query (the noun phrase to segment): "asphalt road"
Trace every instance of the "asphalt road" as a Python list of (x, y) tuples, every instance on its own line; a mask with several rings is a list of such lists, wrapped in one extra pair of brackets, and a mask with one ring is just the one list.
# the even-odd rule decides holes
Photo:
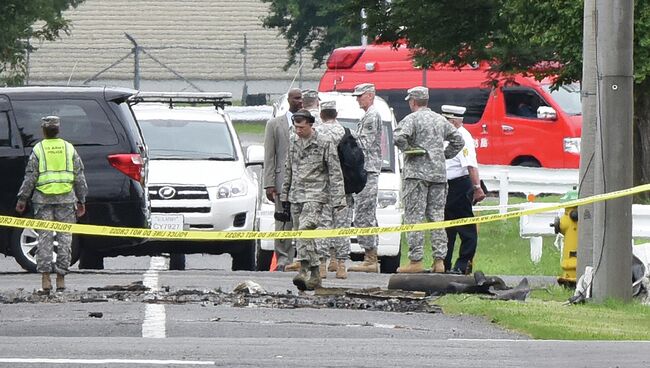
[[(555, 367), (559, 366), (594, 367), (646, 367), (650, 365), (649, 342), (536, 341), (520, 334), (503, 330), (480, 318), (416, 312), (405, 313), (336, 309), (292, 308), (276, 300), (269, 304), (240, 306), (203, 300), (181, 303), (152, 302), (158, 291), (210, 291), (231, 292), (236, 285), (247, 280), (254, 281), (269, 292), (286, 294), (288, 289), (295, 296), (290, 273), (230, 272), (230, 256), (187, 256), (187, 271), (165, 271), (165, 258), (135, 257), (107, 258), (103, 271), (75, 271), (67, 277), (68, 290), (65, 294), (23, 302), (0, 304), (0, 367), (97, 366), (109, 367), (144, 366), (193, 366), (264, 367), (302, 366), (319, 367), (417, 366), (464, 367)], [(39, 286), (39, 275), (24, 273), (11, 258), (0, 258), (0, 297), (30, 296)], [(71, 301), (71, 296), (83, 294), (91, 287), (130, 285), (140, 281), (154, 289), (146, 294), (126, 294), (92, 302)], [(386, 287), (389, 276), (359, 274), (342, 281), (328, 278), (324, 286), (359, 287)]]

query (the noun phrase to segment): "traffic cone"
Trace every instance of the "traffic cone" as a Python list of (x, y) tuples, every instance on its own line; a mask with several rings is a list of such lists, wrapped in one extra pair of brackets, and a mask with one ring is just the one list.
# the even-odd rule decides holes
[(271, 262), (269, 271), (271, 272), (275, 272), (277, 265), (277, 259), (276, 254), (274, 251), (273, 254)]

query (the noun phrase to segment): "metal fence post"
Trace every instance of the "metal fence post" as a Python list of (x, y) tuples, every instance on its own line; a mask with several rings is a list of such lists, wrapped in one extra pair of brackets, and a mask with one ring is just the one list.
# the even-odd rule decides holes
[(509, 196), (508, 189), (508, 170), (503, 170), (499, 172), (499, 213), (504, 214), (502, 213), (507, 213), (508, 197)]

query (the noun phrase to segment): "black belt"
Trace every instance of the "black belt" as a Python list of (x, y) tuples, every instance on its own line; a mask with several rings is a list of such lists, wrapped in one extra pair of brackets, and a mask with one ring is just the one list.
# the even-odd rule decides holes
[(449, 183), (459, 182), (464, 180), (469, 179), (469, 175), (465, 175), (452, 179), (448, 180), (448, 184)]

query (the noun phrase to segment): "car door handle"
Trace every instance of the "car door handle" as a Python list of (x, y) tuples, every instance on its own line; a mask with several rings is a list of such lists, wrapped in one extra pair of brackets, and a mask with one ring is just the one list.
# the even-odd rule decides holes
[(501, 125), (502, 131), (505, 133), (513, 133), (515, 129), (514, 128), (514, 127), (507, 125)]

